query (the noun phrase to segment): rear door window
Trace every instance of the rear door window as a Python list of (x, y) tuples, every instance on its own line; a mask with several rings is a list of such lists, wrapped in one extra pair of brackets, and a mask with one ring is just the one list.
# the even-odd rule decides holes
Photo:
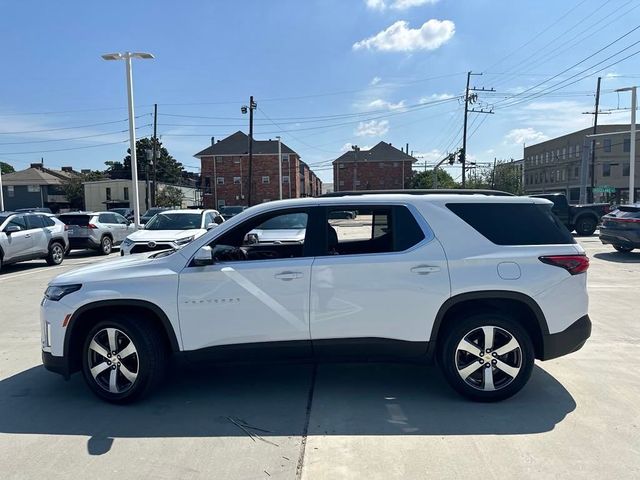
[(55, 223), (53, 219), (49, 217), (45, 216), (41, 216), (43, 222), (46, 227), (50, 227), (55, 226)]
[(41, 216), (39, 215), (27, 215), (25, 218), (26, 220), (28, 230), (40, 228), (44, 228), (44, 224)]
[(538, 245), (569, 244), (576, 243), (572, 235), (552, 212), (551, 205), (547, 205), (528, 203), (450, 203), (446, 206), (454, 213), (490, 241), (498, 245)]

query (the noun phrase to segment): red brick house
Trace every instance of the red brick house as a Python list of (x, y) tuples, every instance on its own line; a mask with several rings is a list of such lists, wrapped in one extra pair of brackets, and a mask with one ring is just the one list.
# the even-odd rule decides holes
[[(249, 157), (248, 152), (249, 136), (239, 131), (226, 138), (218, 141), (195, 155), (201, 162), (201, 187), (203, 194), (203, 206), (209, 208), (214, 208), (226, 205), (248, 205), (248, 177)], [(279, 199), (278, 140), (257, 140), (253, 139), (252, 204)], [(282, 142), (281, 146), (282, 158), (282, 199), (318, 195), (318, 178), (301, 159), (298, 154)], [(311, 182), (316, 184), (312, 189)]]
[(412, 164), (418, 160), (388, 143), (381, 141), (369, 150), (347, 151), (333, 162), (333, 171), (334, 191), (403, 189), (408, 187), (412, 172)]

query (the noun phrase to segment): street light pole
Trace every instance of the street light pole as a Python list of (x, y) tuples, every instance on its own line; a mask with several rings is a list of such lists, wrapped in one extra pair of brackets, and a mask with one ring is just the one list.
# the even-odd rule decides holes
[(636, 122), (637, 96), (637, 86), (618, 89), (615, 92), (631, 91), (631, 121), (630, 144), (630, 160), (629, 183), (629, 203), (632, 204), (635, 202), (635, 168)]
[(281, 137), (277, 135), (278, 143), (278, 168), (279, 190), (279, 198), (281, 201), (283, 197), (282, 194), (282, 189), (283, 185), (282, 178), (282, 163), (281, 142)]
[(138, 175), (136, 150), (135, 127), (135, 120), (133, 90), (132, 67), (131, 58), (148, 59), (154, 59), (153, 54), (142, 52), (126, 52), (124, 53), (113, 53), (101, 55), (104, 60), (124, 60), (126, 65), (126, 75), (128, 104), (130, 147), (130, 151), (132, 175), (132, 190), (134, 198), (133, 204), (134, 214), (134, 224), (137, 230), (140, 226), (140, 213)]

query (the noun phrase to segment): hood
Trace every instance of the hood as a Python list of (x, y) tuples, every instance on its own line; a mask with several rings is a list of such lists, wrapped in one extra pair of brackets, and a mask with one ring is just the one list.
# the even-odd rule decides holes
[(131, 234), (127, 238), (130, 240), (135, 242), (162, 241), (173, 241), (187, 237), (192, 236), (198, 237), (206, 233), (206, 229), (187, 229), (185, 230), (139, 230)]
[(75, 269), (57, 276), (48, 284), (55, 285), (75, 283), (81, 283), (105, 276), (106, 271), (110, 277), (127, 275), (123, 272), (128, 270), (133, 271), (162, 260), (149, 258), (149, 256), (159, 252), (150, 252), (147, 254), (143, 254), (126, 256), (115, 259), (108, 259), (104, 261)]
[(250, 232), (257, 234), (260, 242), (290, 241), (302, 242), (304, 240), (306, 229), (302, 228), (303, 229), (276, 229), (270, 230), (255, 229)]

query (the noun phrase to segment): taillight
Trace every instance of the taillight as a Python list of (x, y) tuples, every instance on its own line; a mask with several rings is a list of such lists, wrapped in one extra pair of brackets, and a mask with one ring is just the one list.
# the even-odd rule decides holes
[(98, 228), (95, 224), (89, 223), (87, 226), (87, 228), (92, 229), (96, 229)]
[(65, 224), (64, 229), (65, 231), (69, 230), (69, 226)]
[(607, 220), (623, 223), (640, 223), (640, 218), (635, 218), (625, 217), (621, 218), (615, 217), (610, 217), (612, 218), (607, 218)]
[(589, 258), (585, 255), (555, 255), (551, 256), (542, 256), (538, 258), (543, 263), (563, 268), (568, 271), (572, 275), (574, 275), (586, 272), (589, 266)]

